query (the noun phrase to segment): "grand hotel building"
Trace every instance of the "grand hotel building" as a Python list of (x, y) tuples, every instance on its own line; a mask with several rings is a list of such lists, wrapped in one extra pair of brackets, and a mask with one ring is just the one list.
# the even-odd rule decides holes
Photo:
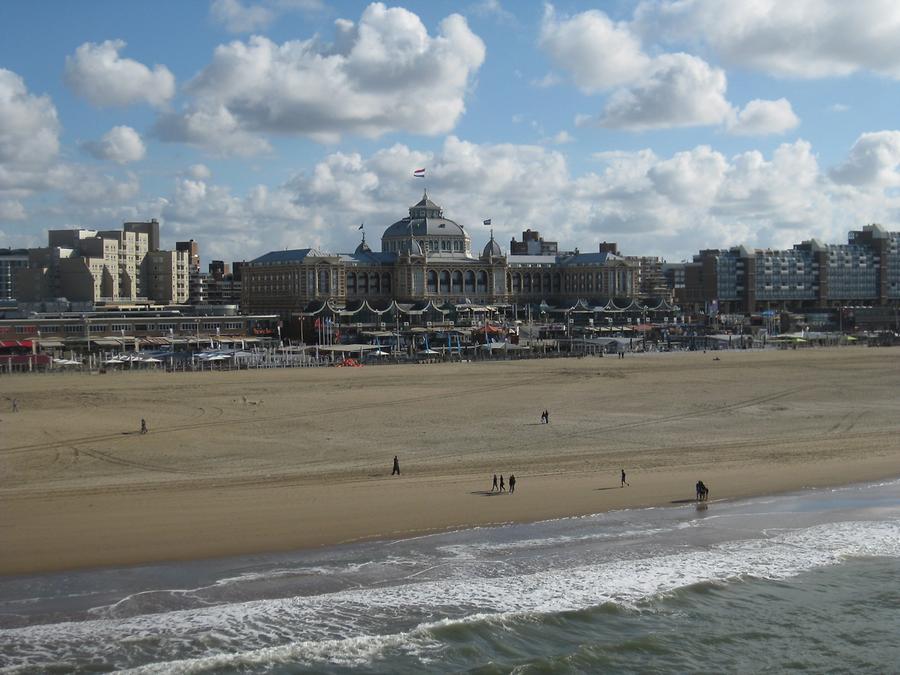
[(489, 305), (500, 308), (516, 306), (523, 312), (528, 305), (571, 307), (577, 303), (595, 307), (637, 307), (640, 287), (640, 265), (603, 246), (598, 253), (556, 253), (539, 246), (531, 253), (523, 241), (524, 254), (506, 255), (492, 236), (480, 253), (473, 253), (471, 237), (463, 226), (443, 216), (443, 210), (426, 195), (409, 209), (409, 215), (387, 227), (381, 238), (381, 251), (372, 251), (364, 237), (353, 253), (335, 254), (313, 249), (273, 251), (247, 263), (243, 270), (242, 309), (250, 313), (274, 313), (286, 317), (299, 315), (325, 303), (343, 307), (357, 307), (364, 302), (376, 309), (400, 302), (407, 305), (458, 306)]

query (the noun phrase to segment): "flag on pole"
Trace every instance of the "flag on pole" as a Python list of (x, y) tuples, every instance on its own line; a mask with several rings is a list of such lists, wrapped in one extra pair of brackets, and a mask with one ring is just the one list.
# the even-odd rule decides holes
[(358, 227), (358, 230), (363, 230), (364, 228), (364, 223), (360, 223), (362, 224)]
[(488, 226), (490, 226), (492, 221), (490, 218), (483, 221), (483, 225)]
[(420, 169), (415, 169), (413, 173), (414, 177), (425, 178), (425, 168), (418, 168)]

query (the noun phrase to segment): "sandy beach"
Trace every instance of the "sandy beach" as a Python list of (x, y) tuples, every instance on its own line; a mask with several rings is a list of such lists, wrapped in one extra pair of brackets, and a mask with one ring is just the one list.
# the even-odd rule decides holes
[[(295, 549), (375, 538), (388, 539), (482, 524), (548, 519), (637, 506), (663, 506), (691, 500), (699, 478), (711, 488), (711, 509), (717, 500), (900, 476), (900, 349), (847, 347), (808, 350), (630, 355), (626, 359), (596, 358), (406, 366), (164, 374), (153, 372), (3, 376), (0, 385), (0, 574), (11, 574)], [(492, 473), (519, 478), (515, 495), (490, 495)], [(391, 477), (392, 456), (399, 455), (402, 476)], [(619, 471), (625, 468), (630, 486), (619, 488)], [(550, 411), (550, 425), (539, 424), (543, 409)], [(147, 419), (149, 434), (138, 434), (141, 418)], [(14, 396), (21, 411), (10, 412)]]

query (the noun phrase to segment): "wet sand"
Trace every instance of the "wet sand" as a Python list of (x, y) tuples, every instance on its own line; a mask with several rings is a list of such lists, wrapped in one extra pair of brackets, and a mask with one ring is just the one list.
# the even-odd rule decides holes
[[(664, 354), (510, 362), (175, 374), (145, 372), (0, 376), (0, 574), (10, 574), (294, 549), (372, 538), (396, 538), (480, 524), (547, 519), (631, 507), (682, 503), (693, 498), (698, 478), (711, 487), (711, 510), (717, 500), (900, 476), (900, 348), (845, 347), (783, 351)], [(515, 495), (489, 495), (491, 474), (513, 472), (518, 480)], [(391, 459), (399, 454), (402, 476), (391, 477)], [(620, 469), (625, 468), (630, 486), (619, 488)], [(7, 396), (18, 398), (20, 411), (12, 414)], [(550, 425), (540, 425), (540, 411), (550, 410)], [(140, 418), (147, 418), (149, 434), (139, 435)]]

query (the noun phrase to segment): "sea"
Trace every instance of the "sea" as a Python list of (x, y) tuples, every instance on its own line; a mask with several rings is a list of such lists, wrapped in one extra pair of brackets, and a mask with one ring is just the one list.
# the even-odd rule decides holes
[[(309, 551), (0, 579), (0, 670), (13, 673), (124, 672), (143, 673), (436, 673), (759, 672), (880, 673), (900, 671), (900, 480), (734, 501), (691, 502), (540, 522), (473, 528), (409, 539), (354, 544)], [(507, 498), (528, 498), (525, 480), (516, 495)]]

